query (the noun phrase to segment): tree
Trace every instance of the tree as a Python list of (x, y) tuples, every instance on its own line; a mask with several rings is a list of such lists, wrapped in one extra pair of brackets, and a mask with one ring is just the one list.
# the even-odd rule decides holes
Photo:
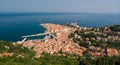
[(74, 33), (69, 33), (71, 34), (67, 37), (69, 38), (73, 38), (74, 37)]

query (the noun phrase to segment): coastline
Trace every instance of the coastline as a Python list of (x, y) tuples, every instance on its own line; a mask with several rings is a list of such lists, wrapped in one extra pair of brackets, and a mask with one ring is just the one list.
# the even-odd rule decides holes
[(44, 25), (44, 23), (40, 23), (40, 27), (41, 26), (46, 29), (44, 31), (43, 33), (45, 33), (47, 29)]
[[(20, 44), (24, 45), (22, 46), (24, 47), (33, 48), (33, 49), (35, 52), (35, 58), (37, 58), (41, 57), (43, 52), (48, 53), (52, 55), (59, 55), (60, 50), (61, 51), (64, 53), (60, 54), (61, 55), (62, 55), (66, 56), (66, 52), (68, 54), (75, 54), (79, 56), (83, 56), (83, 51), (84, 53), (87, 49), (87, 47), (79, 45), (82, 43), (75, 42), (75, 40), (73, 39), (76, 39), (80, 41), (83, 40), (81, 41), (85, 40), (86, 44), (85, 42), (84, 45), (90, 45), (92, 42), (90, 40), (98, 41), (102, 40), (105, 41), (109, 40), (113, 40), (114, 37), (114, 40), (120, 40), (119, 38), (115, 36), (110, 36), (109, 34), (108, 38), (104, 38), (96, 36), (95, 38), (94, 35), (91, 39), (91, 35), (89, 39), (89, 35), (87, 36), (86, 36), (87, 34), (93, 35), (90, 33), (93, 33), (95, 35), (100, 35), (100, 36), (106, 33), (104, 33), (104, 32), (108, 32), (110, 31), (109, 26), (104, 28), (103, 32), (102, 31), (101, 33), (101, 29), (97, 28), (92, 28), (82, 27), (78, 27), (74, 25), (65, 25), (55, 24), (49, 23), (45, 23), (43, 24), (39, 24), (46, 28), (46, 31), (43, 33), (41, 34), (49, 34), (43, 39), (45, 40), (37, 40), (39, 39), (33, 40), (28, 40)], [(112, 51), (108, 53), (111, 54), (111, 52), (117, 52), (112, 55), (118, 56), (119, 55), (117, 50), (113, 48), (107, 48)], [(73, 33), (73, 36), (71, 36), (75, 38), (71, 38), (68, 36), (72, 34), (70, 33)], [(81, 34), (81, 32), (78, 31), (81, 31), (85, 33), (82, 33), (82, 35), (78, 35), (79, 33)], [(104, 48), (102, 48), (98, 47), (98, 49), (104, 50)], [(89, 53), (92, 54), (94, 57), (94, 51), (92, 52)], [(101, 55), (102, 55), (102, 51), (101, 54), (100, 52), (96, 52), (98, 53)], [(53, 36), (53, 38), (50, 38), (50, 36)], [(88, 46), (91, 47), (95, 47), (93, 46)], [(108, 31), (105, 31), (107, 30), (108, 28)], [(81, 36), (83, 35), (83, 37)], [(85, 35), (86, 37), (84, 37)], [(105, 55), (104, 53), (103, 55)]]
[[(44, 52), (48, 53), (52, 55), (58, 53), (60, 52), (58, 51), (62, 50), (63, 53), (65, 53), (69, 52), (71, 54), (76, 54), (80, 56), (84, 55), (82, 53), (87, 49), (83, 47), (78, 45), (79, 44), (74, 43), (71, 39), (68, 38), (68, 36), (70, 33), (75, 31), (76, 29), (77, 28), (66, 26), (67, 25), (63, 26), (65, 25), (56, 24), (48, 23), (43, 23), (45, 24), (40, 24), (46, 28), (45, 34), (46, 33), (55, 32), (55, 37), (51, 39), (52, 38), (45, 38), (44, 41), (36, 40), (29, 40), (21, 44), (25, 47), (29, 47), (28, 48), (34, 47), (34, 49), (32, 49), (36, 52), (35, 55), (36, 59), (37, 58), (41, 57), (41, 53)], [(53, 33), (52, 35), (54, 35)]]
[[(102, 27), (106, 25), (120, 24), (119, 22), (120, 20), (117, 18), (120, 16), (116, 15), (112, 16), (114, 15), (107, 16), (109, 15), (102, 16), (90, 14), (84, 14), (80, 15), (80, 14), (76, 16), (77, 15), (64, 15), (63, 17), (63, 13), (61, 17), (60, 14), (55, 15), (51, 16), (52, 14), (53, 13), (45, 15), (39, 14), (39, 16), (34, 15), (36, 16), (35, 17), (33, 16), (27, 16), (19, 14), (16, 13), (17, 16), (11, 17), (13, 14), (11, 13), (12, 14), (4, 15), (3, 13), (4, 17), (0, 16), (2, 17), (0, 21), (1, 25), (0, 26), (1, 30), (0, 28), (1, 32), (0, 37), (1, 40), (12, 41), (17, 41), (21, 40), (21, 36), (24, 35), (35, 34), (40, 32), (41, 29), (42, 31), (41, 27), (39, 27), (40, 20), (44, 22), (42, 23), (47, 22), (59, 24), (65, 24), (73, 21), (77, 21), (80, 26), (89, 27)], [(87, 17), (83, 15), (85, 15), (90, 15)], [(18, 24), (14, 24), (14, 22), (16, 23)], [(7, 22), (12, 21), (9, 23)], [(17, 17), (20, 16), (22, 17)], [(23, 18), (24, 16), (24, 20)], [(45, 20), (44, 18), (45, 16)], [(66, 18), (67, 16), (67, 20)], [(76, 19), (73, 19), (74, 18)], [(89, 20), (86, 20), (87, 19)], [(20, 21), (22, 22), (19, 22)], [(91, 23), (93, 24), (90, 24)]]
[(42, 22), (40, 25), (41, 26), (45, 28), (45, 31), (42, 33), (45, 33), (47, 29)]

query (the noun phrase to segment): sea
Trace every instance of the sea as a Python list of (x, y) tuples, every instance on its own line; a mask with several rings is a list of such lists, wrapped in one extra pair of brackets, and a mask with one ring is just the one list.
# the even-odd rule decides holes
[[(86, 27), (102, 27), (110, 25), (113, 25), (120, 24), (120, 14), (104, 14), (88, 13), (0, 13), (0, 40), (3, 40), (13, 42), (20, 41), (24, 38), (21, 38), (21, 36), (29, 35), (33, 34), (44, 33), (46, 29), (45, 27), (44, 29), (44, 27), (39, 24), (41, 23), (46, 23), (63, 24), (68, 24), (72, 22), (77, 22), (79, 26)], [(44, 38), (44, 36), (40, 36), (42, 37), (37, 37), (38, 40), (39, 39)], [(32, 38), (32, 39), (36, 39), (36, 38)]]

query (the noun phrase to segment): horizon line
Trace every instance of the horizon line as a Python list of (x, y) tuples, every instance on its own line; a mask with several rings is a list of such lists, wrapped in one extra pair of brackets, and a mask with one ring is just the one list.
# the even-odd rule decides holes
[(25, 13), (28, 14), (26, 13), (31, 14), (29, 13), (34, 14), (53, 14), (51, 13), (56, 14), (120, 14), (120, 12), (118, 13), (119, 12), (113, 13), (114, 12), (111, 13), (107, 12), (109, 13), (104, 12), (106, 13), (96, 12), (0, 12), (0, 14), (8, 14), (6, 13), (10, 14), (8, 13), (14, 14), (18, 14), (16, 13), (21, 14), (23, 13), (24, 15)]

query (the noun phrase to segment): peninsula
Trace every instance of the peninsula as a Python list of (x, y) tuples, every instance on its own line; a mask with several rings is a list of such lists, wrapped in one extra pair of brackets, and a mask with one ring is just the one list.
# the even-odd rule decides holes
[[(22, 41), (13, 43), (12, 42), (0, 41), (0, 65), (4, 65), (4, 64), (8, 65), (10, 64), (15, 65), (13, 64), (22, 65), (62, 65), (102, 65), (119, 65), (120, 61), (120, 25), (104, 26), (106, 27), (96, 28), (79, 27), (76, 23), (67, 24), (69, 25), (60, 24), (44, 23), (45, 24), (40, 24), (46, 28), (46, 29), (45, 33), (41, 34), (37, 34), (25, 36), (22, 37), (24, 38)], [(44, 35), (46, 35), (44, 39), (43, 40), (37, 39), (27, 40), (27, 38), (33, 36), (38, 36), (46, 34)]]
[[(86, 50), (88, 51), (87, 54), (89, 54), (93, 56), (93, 57), (106, 56), (106, 55), (111, 56), (119, 56), (118, 47), (117, 49), (111, 46), (114, 46), (111, 44), (115, 43), (116, 44), (120, 42), (120, 37), (119, 39), (120, 32), (118, 31), (115, 32), (110, 29), (110, 26), (103, 28), (93, 28), (79, 27), (76, 23), (72, 23), (68, 25), (64, 25), (48, 23), (40, 24), (43, 26), (47, 29), (45, 33), (43, 34), (53, 33), (54, 31), (54, 34), (52, 34), (53, 38), (47, 37), (43, 40), (42, 41), (38, 40), (28, 40), (22, 43), (22, 44), (24, 47), (33, 48), (33, 49), (35, 52), (35, 58), (39, 58), (43, 52), (48, 53), (52, 55), (62, 55), (66, 56), (66, 54), (75, 54), (81, 56), (83, 56), (83, 54)], [(62, 53), (63, 54), (59, 54), (60, 50)]]
[(45, 33), (50, 33), (55, 32), (54, 37), (55, 38), (50, 39), (52, 38), (45, 38), (45, 39), (44, 41), (36, 40), (29, 40), (21, 44), (25, 47), (31, 48), (34, 47), (34, 49), (33, 49), (36, 53), (35, 57), (38, 58), (42, 55), (40, 54), (44, 52), (48, 53), (53, 54), (51, 55), (59, 53), (59, 51), (61, 51), (65, 53), (74, 54), (76, 54), (80, 56), (84, 55), (82, 54), (86, 49), (87, 48), (78, 45), (77, 43), (73, 42), (73, 40), (67, 37), (71, 34), (70, 33), (74, 32), (77, 28), (64, 25), (56, 24), (47, 23), (43, 24), (40, 24), (43, 26), (47, 29)]

